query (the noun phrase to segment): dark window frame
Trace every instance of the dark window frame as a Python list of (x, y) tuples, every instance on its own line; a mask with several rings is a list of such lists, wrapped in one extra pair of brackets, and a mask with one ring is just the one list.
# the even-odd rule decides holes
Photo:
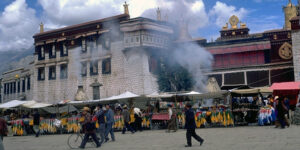
[(81, 76), (83, 77), (87, 76), (87, 62), (81, 62)]
[[(60, 57), (63, 57), (68, 56), (68, 48), (66, 44), (66, 42), (60, 42), (59, 45), (60, 53)], [(66, 53), (64, 53), (64, 45), (66, 48)]]
[[(49, 73), (48, 78), (49, 76), (48, 80), (55, 80), (56, 78), (56, 66), (49, 66)], [(54, 71), (54, 76), (52, 76), (52, 74)]]
[[(43, 46), (37, 46), (36, 49), (37, 47), (38, 59), (39, 60), (44, 60), (45, 59), (45, 48)], [(44, 53), (44, 55), (42, 55), (42, 47), (43, 47)]]
[[(49, 59), (56, 58), (56, 45), (54, 44), (51, 44), (51, 46), (50, 44), (48, 48), (49, 52)], [(53, 53), (52, 49), (53, 51), (53, 46), (54, 48), (54, 55)]]
[(22, 92), (21, 91), (21, 81), (19, 79), (18, 84), (18, 93)]
[[(102, 74), (111, 74), (111, 58), (105, 58), (107, 59), (102, 60)], [(109, 70), (106, 70), (106, 64), (109, 63)]]
[(31, 76), (27, 77), (27, 90), (30, 90), (31, 88), (31, 81), (30, 77)]
[(61, 64), (60, 67), (60, 79), (67, 79), (68, 77), (68, 65), (66, 64)]
[[(99, 71), (98, 66), (99, 68), (98, 64), (98, 60), (94, 60), (96, 61), (91, 61), (90, 64), (90, 74), (91, 76), (98, 75)], [(95, 72), (93, 68), (94, 68), (95, 66), (96, 70)]]
[(22, 92), (26, 92), (26, 88), (24, 87), (26, 87), (25, 82), (26, 84), (25, 79), (26, 78), (22, 79)]
[[(41, 81), (45, 80), (45, 68), (44, 67), (40, 67), (39, 69), (38, 67), (38, 81)], [(44, 75), (42, 79), (42, 76), (41, 76), (43, 72)]]

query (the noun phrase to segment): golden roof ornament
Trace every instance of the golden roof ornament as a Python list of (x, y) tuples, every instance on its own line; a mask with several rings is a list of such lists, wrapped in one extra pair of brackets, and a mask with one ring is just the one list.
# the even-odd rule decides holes
[(129, 4), (126, 3), (126, 0), (124, 6), (123, 4), (124, 8), (124, 14), (130, 15), (129, 14), (129, 7), (128, 9)]
[(229, 22), (231, 24), (231, 28), (236, 29), (237, 29), (237, 25), (239, 21), (239, 18), (236, 16), (234, 15), (230, 17)]
[(226, 23), (226, 25), (222, 27), (222, 30), (227, 30), (228, 28), (228, 23)]
[(247, 28), (247, 27), (246, 23), (244, 23), (240, 22), (240, 28)]
[(291, 44), (290, 44), (287, 42), (285, 42), (280, 48), (278, 53), (281, 58), (287, 60), (287, 59), (291, 59), (293, 55), (292, 54), (292, 48)]
[(41, 21), (40, 28), (40, 33), (44, 32), (44, 25)]

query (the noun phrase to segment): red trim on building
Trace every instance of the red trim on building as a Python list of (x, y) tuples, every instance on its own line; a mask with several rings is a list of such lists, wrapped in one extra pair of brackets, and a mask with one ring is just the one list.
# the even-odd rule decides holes
[(265, 43), (261, 44), (255, 44), (243, 46), (230, 47), (220, 48), (205, 48), (212, 54), (222, 54), (233, 53), (237, 53), (253, 51), (258, 51), (262, 50), (271, 49), (271, 44), (269, 43)]

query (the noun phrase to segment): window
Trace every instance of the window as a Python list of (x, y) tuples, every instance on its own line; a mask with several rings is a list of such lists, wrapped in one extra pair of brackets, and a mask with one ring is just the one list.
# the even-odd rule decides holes
[(83, 38), (82, 37), (81, 48), (82, 53), (86, 53), (87, 51), (87, 47), (86, 40)]
[(45, 58), (44, 47), (42, 46), (37, 46), (38, 60), (44, 60)]
[(110, 74), (111, 72), (111, 60), (109, 57), (108, 59), (104, 59), (102, 62), (102, 74)]
[(9, 83), (9, 85), (10, 89), (9, 94), (12, 94), (13, 90), (13, 88), (12, 83)]
[(68, 73), (67, 64), (62, 64), (60, 67), (60, 79), (67, 79), (68, 77)]
[(55, 80), (56, 78), (56, 66), (50, 66), (49, 69), (49, 80)]
[(93, 51), (95, 48), (94, 44), (95, 46), (95, 40), (93, 36), (90, 36), (86, 38), (86, 43), (89, 48), (90, 51)]
[(13, 93), (16, 93), (16, 82), (13, 82)]
[(21, 85), (21, 82), (19, 80), (18, 83), (18, 92), (19, 94), (21, 90), (21, 86), (20, 88)]
[[(45, 71), (44, 67), (40, 67), (42, 68), (38, 68), (38, 80), (45, 80)], [(25, 83), (24, 82), (24, 84), (25, 84)], [(24, 86), (24, 88), (25, 88), (25, 87)]]
[(30, 90), (31, 86), (30, 81), (30, 77), (31, 76), (27, 77), (27, 90)]
[(100, 99), (100, 93), (99, 86), (94, 86), (93, 89), (93, 100), (97, 100)]
[(61, 57), (68, 56), (68, 52), (66, 44), (62, 42), (61, 41), (59, 45)]
[(106, 35), (107, 36), (104, 36), (102, 41), (103, 43), (102, 42), (103, 49), (108, 50), (110, 49), (111, 41), (110, 37)]
[(98, 60), (90, 62), (90, 75), (98, 75)]
[(87, 74), (87, 63), (86, 62), (82, 62), (81, 65), (81, 76), (86, 76)]
[(53, 45), (49, 45), (49, 58), (51, 59), (52, 58), (56, 58), (56, 48), (54, 43)]
[(23, 79), (22, 82), (22, 92), (25, 92), (25, 79)]

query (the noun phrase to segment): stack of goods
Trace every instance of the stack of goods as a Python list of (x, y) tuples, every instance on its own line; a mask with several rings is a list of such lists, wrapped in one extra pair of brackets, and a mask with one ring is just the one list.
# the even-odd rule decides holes
[(114, 116), (114, 118), (115, 122), (113, 128), (116, 129), (120, 130), (123, 129), (124, 124), (123, 120), (123, 116), (121, 115), (118, 115)]
[(23, 120), (13, 120), (15, 121), (11, 121), (13, 134), (16, 135), (22, 136), (24, 133), (23, 127), (24, 125)]
[(42, 121), (41, 119), (40, 128), (41, 132), (46, 133), (56, 133), (57, 131), (56, 126), (54, 124), (55, 119), (43, 119)]
[(207, 121), (206, 120), (206, 113), (198, 112), (200, 113), (196, 113), (195, 118), (196, 123), (196, 127), (199, 128), (202, 126), (206, 126)]
[(265, 125), (269, 125), (276, 120), (275, 111), (273, 107), (269, 106), (267, 107), (262, 107), (259, 112), (258, 120), (258, 124), (262, 126)]
[(67, 130), (69, 133), (72, 132), (79, 132), (81, 127), (79, 121), (82, 121), (85, 119), (82, 120), (82, 118), (79, 119), (78, 117), (70, 117), (72, 118), (68, 118), (67, 129)]
[(185, 124), (185, 117), (184, 113), (180, 112), (178, 114), (177, 112), (177, 116), (179, 127), (183, 128)]
[(223, 111), (221, 108), (219, 111), (213, 112), (211, 114), (211, 123), (215, 125), (221, 125), (225, 127), (228, 126), (233, 125), (234, 123), (231, 111), (229, 110)]
[(142, 119), (142, 127), (146, 128), (150, 128), (150, 120), (148, 116), (144, 116)]

